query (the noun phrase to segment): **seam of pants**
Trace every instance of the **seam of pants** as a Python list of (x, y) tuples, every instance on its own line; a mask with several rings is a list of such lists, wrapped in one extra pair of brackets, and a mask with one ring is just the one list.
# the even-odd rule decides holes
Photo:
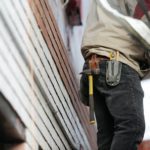
[[(135, 91), (133, 90), (133, 86), (132, 86), (133, 83), (132, 82), (133, 82), (132, 79), (130, 79), (130, 83), (129, 82), (130, 90), (131, 90), (131, 94), (132, 94), (132, 100), (133, 100), (134, 110), (135, 110), (137, 116), (138, 115), (138, 113), (135, 105)], [(138, 132), (138, 117), (136, 117), (136, 130), (134, 135), (134, 140), (137, 137), (137, 132)], [(130, 144), (130, 149), (132, 148), (132, 145), (133, 143)], [(131, 81), (132, 81), (132, 82)]]

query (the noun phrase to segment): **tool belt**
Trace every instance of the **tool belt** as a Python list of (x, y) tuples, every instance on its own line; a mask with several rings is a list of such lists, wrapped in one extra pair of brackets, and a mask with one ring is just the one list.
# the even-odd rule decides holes
[(115, 86), (119, 84), (120, 80), (121, 73), (122, 63), (119, 62), (119, 52), (115, 52), (117, 53), (110, 53), (110, 57), (101, 56), (94, 54), (88, 57), (88, 59), (86, 59), (86, 64), (88, 64), (88, 68), (87, 68), (84, 70), (83, 70), (82, 74), (86, 74), (88, 76), (89, 88), (88, 86), (89, 90), (88, 96), (89, 98), (89, 104), (88, 102), (90, 109), (90, 124), (95, 124), (94, 109), (94, 93), (93, 82), (94, 76), (92, 75), (96, 75), (100, 74), (100, 65), (101, 61), (106, 60), (106, 81), (107, 85), (111, 86)]
[(101, 61), (105, 60), (107, 60), (105, 61), (110, 60), (110, 58), (105, 56), (94, 54), (92, 55), (91, 55), (85, 59), (85, 62), (88, 63), (89, 61), (90, 59), (91, 61), (92, 56), (95, 55), (96, 61), (100, 63)]
[(97, 55), (98, 54), (94, 54), (88, 57), (85, 62), (89, 65), (88, 69), (83, 70), (83, 72), (81, 73), (85, 74), (90, 75), (88, 74), (96, 75), (100, 73), (100, 68), (99, 68), (101, 61), (105, 60), (107, 61), (106, 66), (106, 83), (110, 86), (115, 86), (119, 84), (121, 75), (122, 64), (119, 60), (119, 52), (117, 51), (113, 51), (115, 52), (111, 52), (109, 57)]

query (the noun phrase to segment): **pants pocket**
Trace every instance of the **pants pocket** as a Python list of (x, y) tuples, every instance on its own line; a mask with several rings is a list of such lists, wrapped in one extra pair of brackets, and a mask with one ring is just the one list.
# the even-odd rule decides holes
[(83, 74), (81, 77), (80, 82), (80, 88), (79, 93), (80, 99), (83, 104), (87, 106), (89, 106), (89, 97), (88, 93), (89, 89), (88, 82), (86, 75)]

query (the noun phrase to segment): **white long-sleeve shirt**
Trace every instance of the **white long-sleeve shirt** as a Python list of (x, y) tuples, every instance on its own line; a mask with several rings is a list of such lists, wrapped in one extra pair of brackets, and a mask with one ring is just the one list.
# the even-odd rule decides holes
[[(87, 24), (84, 35), (82, 45), (82, 53), (85, 59), (92, 53), (96, 53), (96, 54), (105, 56), (109, 57), (110, 52), (115, 51), (119, 51), (120, 53), (119, 61), (120, 61), (130, 66), (138, 72), (141, 77), (144, 75), (140, 69), (139, 64), (140, 61), (144, 61), (144, 50), (141, 44), (142, 43), (137, 42), (130, 32), (124, 27), (120, 21), (113, 18), (109, 15), (102, 9), (101, 5), (98, 4), (98, 0), (92, 0), (90, 6), (91, 6), (87, 20)], [(120, 12), (126, 15), (130, 12), (126, 12), (125, 4), (126, 2), (126, 6), (128, 1), (128, 7), (131, 8), (131, 3), (129, 0), (123, 1), (125, 0), (108, 0), (108, 1), (112, 7), (116, 9)], [(131, 12), (130, 11), (132, 17), (134, 15), (134, 11), (136, 7), (136, 0), (132, 0), (134, 1), (132, 4), (134, 8), (133, 8)], [(141, 19), (145, 19), (143, 15)]]

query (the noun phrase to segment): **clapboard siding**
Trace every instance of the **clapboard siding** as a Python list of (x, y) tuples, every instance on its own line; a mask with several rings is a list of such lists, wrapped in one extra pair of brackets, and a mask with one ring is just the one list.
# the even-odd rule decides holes
[[(88, 120), (89, 120), (87, 115), (88, 113), (87, 111), (79, 101), (79, 98), (77, 93), (77, 89), (75, 85), (75, 81), (73, 79), (73, 72), (71, 69), (70, 63), (66, 60), (68, 60), (66, 52), (61, 38), (54, 18), (51, 11), (50, 7), (47, 2), (46, 0), (36, 1), (38, 0), (32, 1), (30, 0), (30, 4), (32, 9), (34, 13), (40, 28), (42, 32), (46, 42), (50, 50), (52, 56), (56, 64), (62, 78), (71, 98), (73, 104), (79, 117), (82, 124), (88, 136), (89, 140), (91, 143), (95, 143), (96, 140), (94, 135), (91, 139), (91, 136), (89, 136), (96, 132), (95, 131), (93, 128), (88, 126), (89, 122)], [(44, 4), (45, 6), (45, 7), (43, 6)], [(53, 42), (57, 41), (56, 42), (56, 43)]]
[[(27, 98), (26, 97), (26, 96), (20, 88), (16, 80), (21, 80), (21, 83), (25, 85), (23, 86), (27, 85), (22, 81), (25, 81), (21, 76), (20, 72), (17, 70), (21, 70), (19, 69), (17, 69), (17, 67), (13, 61), (14, 59), (10, 57), (8, 52), (6, 51), (6, 47), (5, 50), (6, 55), (2, 54), (1, 53), (1, 57), (4, 57), (0, 59), (2, 60), (1, 67), (1, 71), (2, 71), (4, 75), (3, 75), (6, 79), (10, 85), (10, 87), (12, 86), (13, 91), (14, 89), (14, 94), (16, 94), (20, 100), (22, 100), (23, 107), (24, 106), (27, 110), (29, 115), (30, 115), (32, 120), (36, 122), (39, 129), (41, 128), (41, 131), (44, 136), (47, 136), (47, 140), (50, 140), (52, 142), (51, 138), (48, 134), (48, 131), (46, 131), (45, 126), (43, 123), (40, 119), (37, 112), (35, 112), (35, 108), (29, 103)], [(42, 117), (46, 116), (45, 114), (44, 116), (37, 105), (37, 101), (34, 105), (39, 112), (39, 114), (43, 115)], [(7, 66), (4, 62), (8, 62), (9, 63)], [(10, 69), (13, 68), (12, 67), (16, 69), (14, 70)], [(33, 101), (34, 98), (35, 97), (31, 97)], [(30, 89), (29, 88), (25, 88), (28, 90)], [(9, 67), (8, 65), (9, 65), (11, 66)], [(53, 143), (50, 144), (53, 145)], [(3, 46), (2, 48), (4, 48)], [(30, 90), (32, 90), (31, 88)], [(27, 91), (29, 92), (31, 91)], [(9, 69), (6, 69), (7, 68)], [(8, 91), (9, 93), (9, 90)], [(24, 98), (21, 98), (22, 97)], [(53, 129), (52, 130), (53, 132)], [(34, 133), (34, 130), (33, 131)]]
[[(39, 146), (43, 149), (48, 150), (50, 149), (55, 150), (59, 149), (61, 150), (65, 149), (70, 150), (74, 148), (79, 149), (81, 145), (86, 150), (94, 149), (94, 143), (93, 145), (94, 138), (91, 138), (90, 134), (94, 132), (94, 128), (87, 125), (88, 123), (87, 110), (83, 107), (79, 101), (76, 84), (71, 66), (68, 61), (64, 46), (55, 23), (51, 19), (46, 19), (49, 17), (51, 18), (50, 9), (47, 2), (42, 0), (40, 1), (30, 1), (30, 7), (28, 1), (24, 0), (0, 0), (0, 7), (1, 10), (0, 15), (0, 79), (0, 89), (26, 126), (26, 149), (30, 149), (37, 150)], [(33, 16), (33, 12), (37, 14)]]
[[(58, 91), (58, 95), (60, 93), (57, 88), (56, 91)], [(50, 71), (49, 73), (51, 75), (52, 75)], [(55, 85), (54, 85), (55, 87), (57, 86)], [(63, 97), (60, 98), (63, 99)], [(68, 110), (68, 108), (65, 109)], [(39, 49), (38, 47), (37, 49)], [(50, 69), (49, 67), (48, 69)], [(24, 21), (24, 18), (23, 19)], [(44, 58), (44, 60), (45, 60), (45, 59)], [(52, 80), (53, 82), (53, 79)], [(60, 108), (61, 108), (61, 107), (60, 106)], [(74, 136), (75, 136), (75, 135), (74, 134)]]

